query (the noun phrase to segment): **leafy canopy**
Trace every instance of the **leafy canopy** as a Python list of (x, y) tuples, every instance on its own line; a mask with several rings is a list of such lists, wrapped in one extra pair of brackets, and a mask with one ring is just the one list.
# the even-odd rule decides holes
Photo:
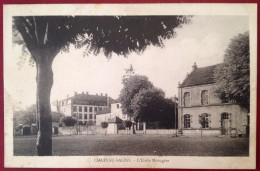
[[(189, 23), (191, 16), (21, 16), (17, 17), (13, 17), (13, 28), (14, 36), (13, 41), (19, 44), (24, 44), (29, 51), (33, 59), (37, 61), (37, 56), (52, 56), (53, 59), (60, 50), (68, 51), (71, 43), (76, 48), (80, 48), (84, 47), (85, 49), (84, 55), (88, 55), (93, 52), (96, 55), (103, 51), (105, 56), (110, 57), (113, 53), (126, 56), (131, 52), (135, 52), (139, 53), (144, 51), (147, 47), (151, 45), (160, 47), (164, 47), (163, 40), (165, 39), (169, 39), (175, 36), (175, 28), (180, 27), (184, 24)], [(22, 37), (20, 40), (16, 30), (18, 30)], [(38, 51), (42, 50), (41, 53)]]
[(214, 77), (219, 86), (216, 91), (218, 95), (223, 102), (233, 101), (237, 103), (241, 106), (245, 108), (249, 111), (250, 89), (250, 72), (249, 63), (250, 59), (249, 44), (249, 33), (245, 32), (244, 34), (240, 34), (234, 37), (226, 50), (224, 57), (224, 62), (216, 68), (215, 72)]
[(62, 121), (65, 125), (66, 126), (73, 126), (77, 123), (77, 119), (70, 116), (67, 116), (63, 118)]
[(130, 117), (133, 116), (134, 112), (132, 109), (131, 104), (132, 106), (132, 101), (137, 94), (142, 90), (146, 90), (149, 89), (154, 88), (153, 84), (148, 80), (148, 77), (140, 75), (134, 75), (127, 78), (123, 78), (124, 81), (121, 83), (123, 83), (123, 87), (121, 91), (119, 96), (119, 100), (122, 105), (122, 109), (123, 113), (127, 113)]

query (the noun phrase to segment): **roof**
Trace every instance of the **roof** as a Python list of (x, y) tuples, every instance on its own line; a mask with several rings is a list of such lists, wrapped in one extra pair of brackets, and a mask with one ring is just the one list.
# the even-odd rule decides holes
[(102, 110), (97, 112), (96, 115), (106, 114), (111, 113), (111, 108), (107, 107), (103, 109)]
[(123, 120), (116, 116), (114, 117), (113, 118), (108, 120), (108, 123), (122, 123)]
[(220, 64), (216, 64), (218, 65), (214, 65), (205, 67), (198, 68), (191, 72), (186, 78), (180, 86), (181, 87), (187, 87), (201, 85), (210, 84), (215, 83), (214, 78), (214, 72), (215, 68)]
[(83, 104), (94, 105), (103, 106), (107, 106), (107, 103), (109, 103), (109, 105), (114, 102), (114, 99), (106, 95), (94, 95), (82, 93), (83, 94), (75, 94), (74, 96), (68, 97), (65, 99), (59, 101), (59, 105), (61, 105), (62, 102), (65, 102), (65, 105), (69, 102), (67, 101), (71, 99), (74, 104), (80, 104), (85, 105)]

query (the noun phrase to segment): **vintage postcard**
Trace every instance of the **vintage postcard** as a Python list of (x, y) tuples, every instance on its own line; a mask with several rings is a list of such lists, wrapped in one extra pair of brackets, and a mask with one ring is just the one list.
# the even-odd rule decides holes
[(241, 4), (72, 4), (4, 5), (4, 79), (5, 167), (38, 168), (175, 168), (206, 169), (254, 169), (256, 165), (256, 146), (257, 38), (257, 4)]

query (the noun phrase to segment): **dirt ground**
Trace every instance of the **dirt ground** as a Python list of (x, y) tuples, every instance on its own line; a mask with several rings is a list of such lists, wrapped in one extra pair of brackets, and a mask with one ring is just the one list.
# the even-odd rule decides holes
[[(53, 137), (53, 156), (86, 156), (109, 155), (135, 155), (140, 156), (144, 155), (161, 156), (249, 156), (249, 142), (248, 138), (212, 137), (173, 137), (170, 135), (102, 135), (74, 135), (72, 136), (59, 136)], [(21, 136), (19, 137), (14, 137), (14, 155), (19, 156), (31, 156), (37, 154), (35, 148), (36, 136)]]

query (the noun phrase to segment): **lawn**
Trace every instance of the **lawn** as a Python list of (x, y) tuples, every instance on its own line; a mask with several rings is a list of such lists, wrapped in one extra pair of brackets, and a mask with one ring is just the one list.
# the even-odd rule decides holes
[[(168, 135), (96, 135), (76, 135), (72, 136), (61, 136), (53, 137), (53, 156), (85, 156), (108, 155), (142, 155), (175, 156), (248, 156), (249, 146), (249, 142), (247, 138), (235, 138), (225, 137), (221, 138), (215, 137), (205, 137), (201, 138), (197, 137), (194, 138), (190, 137), (172, 137)], [(27, 156), (36, 155), (35, 147), (36, 137), (29, 136), (27, 137), (14, 137), (14, 155), (21, 156)]]

